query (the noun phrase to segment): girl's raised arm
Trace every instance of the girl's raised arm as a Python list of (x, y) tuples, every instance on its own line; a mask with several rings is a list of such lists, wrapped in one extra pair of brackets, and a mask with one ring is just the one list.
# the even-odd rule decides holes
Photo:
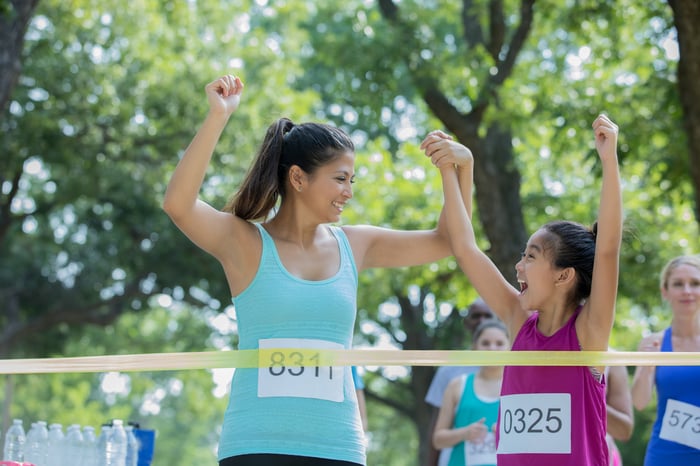
[(518, 299), (519, 292), (508, 282), (488, 256), (478, 248), (469, 212), (463, 198), (464, 193), (454, 168), (446, 163), (438, 164), (443, 181), (443, 188), (445, 199), (445, 211), (450, 243), (454, 255), (460, 267), (467, 276), (479, 294), (487, 304), (508, 326), (511, 335), (515, 335), (528, 315), (522, 311)]
[(618, 127), (606, 115), (600, 115), (593, 123), (595, 143), (602, 165), (602, 181), (593, 270), (590, 296), (583, 308), (581, 318), (577, 322), (577, 329), (582, 349), (592, 351), (607, 351), (614, 318), (619, 274), (619, 261), (622, 232), (622, 199), (620, 175), (617, 154)]
[[(445, 216), (443, 207), (436, 229), (430, 230), (416, 230), (412, 231), (398, 230), (368, 226), (348, 226), (344, 228), (353, 246), (357, 265), (359, 270), (376, 267), (400, 267), (420, 265), (442, 259), (451, 254)], [(471, 197), (473, 174), (473, 159), (470, 151), (462, 145), (453, 141), (451, 137), (440, 131), (432, 131), (422, 142), (421, 147), (431, 159), (432, 163), (449, 165), (459, 180), (461, 187), (461, 197), (471, 213)]]

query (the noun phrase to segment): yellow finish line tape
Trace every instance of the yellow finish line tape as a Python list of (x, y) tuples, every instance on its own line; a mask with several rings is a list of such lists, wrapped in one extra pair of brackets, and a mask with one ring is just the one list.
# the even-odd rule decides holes
[(58, 373), (62, 372), (160, 371), (222, 368), (250, 368), (284, 366), (298, 367), (331, 366), (545, 366), (691, 366), (700, 365), (700, 352), (657, 352), (529, 351), (483, 351), (467, 350), (459, 351), (417, 350), (322, 350), (286, 348), (270, 348), (259, 350), (250, 350), (114, 355), (79, 357), (29, 359), (10, 359), (0, 360), (0, 374)]

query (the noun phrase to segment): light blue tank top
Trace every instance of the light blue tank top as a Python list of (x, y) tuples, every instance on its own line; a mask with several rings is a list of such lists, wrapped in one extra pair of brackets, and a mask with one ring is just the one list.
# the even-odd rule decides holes
[[(453, 428), (465, 427), (485, 417), (485, 425), (491, 430), (498, 420), (499, 400), (485, 401), (478, 397), (474, 389), (475, 372), (466, 376), (463, 392), (456, 410), (453, 424)], [(484, 443), (476, 445), (470, 445), (465, 442), (460, 442), (453, 447), (448, 466), (465, 466), (467, 456), (471, 453), (473, 457), (471, 464), (496, 466), (495, 439), (491, 434)], [(480, 461), (488, 457), (490, 462)], [(470, 449), (465, 453), (466, 446)]]
[[(237, 369), (233, 376), (230, 399), (224, 418), (218, 453), (219, 459), (245, 454), (266, 453), (318, 457), (366, 464), (364, 438), (350, 366), (327, 368), (285, 366), (285, 362), (300, 355), (277, 354), (267, 367), (256, 369)], [(238, 325), (239, 349), (317, 347), (327, 345), (340, 349), (351, 348), (356, 311), (357, 271), (349, 243), (343, 231), (337, 227), (328, 227), (338, 242), (340, 265), (338, 272), (328, 279), (317, 281), (304, 280), (291, 275), (283, 266), (272, 238), (261, 225), (257, 224), (262, 240), (262, 252), (259, 268), (252, 282), (239, 296), (233, 298)], [(278, 339), (295, 339), (290, 345), (281, 344)]]

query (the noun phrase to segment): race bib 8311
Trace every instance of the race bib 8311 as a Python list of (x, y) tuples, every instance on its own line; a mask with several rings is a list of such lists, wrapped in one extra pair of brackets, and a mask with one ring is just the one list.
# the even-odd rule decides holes
[(259, 339), (259, 349), (276, 349), (271, 352), (265, 352), (266, 361), (261, 361), (261, 366), (258, 370), (258, 397), (289, 397), (312, 398), (338, 402), (344, 401), (343, 385), (344, 381), (344, 367), (320, 366), (320, 350), (343, 350), (343, 345), (323, 340), (307, 339), (286, 339)]

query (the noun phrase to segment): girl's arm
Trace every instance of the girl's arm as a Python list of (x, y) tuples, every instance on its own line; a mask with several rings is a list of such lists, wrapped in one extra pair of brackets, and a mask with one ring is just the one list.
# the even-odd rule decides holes
[(473, 227), (467, 207), (463, 199), (463, 191), (456, 172), (449, 164), (440, 164), (439, 168), (442, 175), (446, 217), (451, 248), (454, 255), (459, 265), (478, 293), (492, 310), (505, 322), (509, 329), (511, 335), (516, 335), (518, 331), (527, 317), (527, 313), (521, 309), (518, 299), (519, 292), (508, 282), (488, 256), (480, 250), (477, 245)]
[[(369, 226), (345, 226), (344, 229), (351, 243), (358, 270), (377, 267), (400, 267), (420, 265), (443, 259), (451, 254), (447, 231), (444, 206), (436, 229), (407, 231)], [(440, 131), (433, 131), (422, 142), (421, 147), (435, 164), (440, 163), (449, 164), (460, 179), (462, 198), (471, 213), (471, 197), (473, 173), (473, 159), (469, 150), (461, 144), (455, 142), (447, 135)]]
[(619, 274), (619, 261), (622, 233), (622, 204), (621, 185), (617, 154), (618, 127), (606, 115), (600, 115), (593, 123), (595, 143), (602, 165), (602, 182), (593, 271), (590, 296), (583, 308), (581, 318), (577, 320), (577, 331), (583, 351), (607, 351), (614, 318)]

